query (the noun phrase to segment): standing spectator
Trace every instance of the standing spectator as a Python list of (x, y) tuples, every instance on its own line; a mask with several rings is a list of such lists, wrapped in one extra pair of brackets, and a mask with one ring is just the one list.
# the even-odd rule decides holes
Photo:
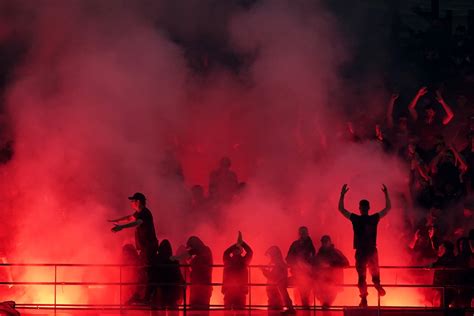
[[(414, 237), (409, 246), (412, 256), (412, 261), (414, 265), (425, 265), (431, 262), (436, 259), (437, 255), (437, 242), (433, 241), (426, 227), (421, 227), (415, 231)], [(431, 236), (434, 237), (433, 233)]]
[(435, 151), (435, 141), (438, 134), (439, 136), (442, 127), (448, 124), (454, 116), (450, 106), (445, 101), (440, 92), (436, 90), (436, 99), (441, 105), (445, 111), (445, 115), (441, 120), (435, 115), (437, 114), (432, 104), (428, 103), (424, 109), (424, 116), (420, 119), (416, 107), (421, 97), (425, 96), (429, 92), (427, 87), (420, 88), (415, 97), (408, 106), (412, 118), (416, 123), (416, 132), (419, 137), (419, 148), (422, 159), (428, 162), (434, 157)]
[[(457, 261), (454, 252), (454, 244), (449, 241), (444, 241), (439, 245), (438, 255), (438, 259), (433, 263), (431, 265), (432, 268), (457, 268)], [(438, 286), (443, 286), (458, 285), (457, 279), (452, 271), (448, 270), (436, 270), (434, 274), (433, 285)], [(444, 288), (444, 295), (443, 299), (445, 307), (451, 307), (454, 303), (456, 295), (456, 290), (452, 288)]]
[(290, 314), (294, 314), (296, 313), (291, 299), (287, 291), (288, 283), (288, 277), (287, 266), (283, 258), (280, 248), (276, 246), (272, 246), (265, 253), (270, 259), (270, 263), (268, 267), (261, 269), (267, 279), (268, 285), (266, 289), (268, 297), (268, 304), (270, 309), (278, 309), (284, 306), (287, 308), (283, 313)]
[(231, 160), (227, 157), (221, 158), (220, 164), (218, 169), (213, 171), (210, 175), (209, 186), (209, 198), (215, 202), (222, 203), (227, 203), (231, 201), (233, 197), (237, 192), (239, 188), (239, 184), (237, 179), (237, 175), (230, 169), (231, 165)]
[(172, 248), (170, 242), (166, 239), (161, 241), (158, 249), (158, 253), (156, 263), (157, 267), (156, 280), (158, 284), (158, 306), (164, 309), (177, 310), (179, 303), (183, 296), (184, 290), (184, 280), (180, 270), (179, 263), (172, 256)]
[[(151, 285), (153, 276), (153, 270), (152, 266), (154, 263), (158, 248), (158, 241), (155, 232), (153, 217), (151, 211), (146, 206), (146, 198), (144, 194), (138, 192), (128, 198), (131, 202), (131, 206), (136, 212), (132, 214), (115, 220), (109, 220), (115, 225), (112, 229), (113, 232), (118, 232), (126, 228), (135, 228), (135, 237), (136, 247), (139, 252), (140, 263), (144, 266), (143, 271), (146, 275), (148, 285), (146, 287), (143, 299), (143, 303), (149, 303), (156, 290), (156, 287)], [(123, 222), (123, 224), (118, 224)]]
[(361, 300), (360, 307), (367, 307), (367, 296), (366, 271), (368, 267), (372, 276), (372, 280), (377, 291), (380, 296), (384, 296), (386, 293), (380, 283), (380, 277), (378, 261), (378, 253), (376, 244), (377, 230), (378, 223), (381, 218), (387, 215), (391, 208), (391, 204), (387, 187), (383, 184), (382, 189), (385, 196), (386, 205), (384, 209), (374, 215), (369, 215), (370, 205), (369, 201), (362, 199), (359, 203), (359, 208), (361, 215), (357, 215), (348, 211), (344, 207), (344, 198), (349, 189), (344, 183), (339, 200), (339, 210), (341, 214), (352, 222), (354, 234), (354, 249), (356, 249), (355, 260), (356, 258), (356, 268), (358, 275), (358, 284)]
[(204, 244), (197, 236), (191, 236), (188, 240), (186, 245), (190, 256), (189, 262), (191, 271), (190, 274), (190, 308), (200, 310), (209, 310), (210, 300), (212, 293), (212, 268), (213, 262), (212, 253), (209, 247)]
[(471, 194), (474, 192), (474, 131), (468, 134), (468, 143), (466, 147), (461, 151), (461, 154), (467, 167), (467, 171), (464, 175), (464, 180), (466, 184), (468, 192)]
[[(246, 296), (248, 292), (249, 273), (248, 268), (253, 256), (253, 252), (249, 245), (245, 242), (243, 240), (241, 232), (239, 232), (237, 243), (226, 249), (223, 256), (224, 267), (222, 292), (224, 295), (224, 305), (226, 309), (245, 309)], [(245, 255), (242, 254), (245, 250)]]
[(321, 239), (321, 245), (314, 259), (315, 273), (315, 292), (317, 298), (321, 303), (324, 310), (330, 307), (334, 301), (338, 292), (339, 292), (343, 289), (336, 284), (344, 284), (343, 272), (343, 268), (349, 266), (349, 261), (340, 250), (336, 249), (329, 235), (324, 235)]
[(312, 281), (311, 274), (311, 266), (315, 252), (315, 248), (309, 235), (308, 228), (303, 226), (298, 229), (298, 234), (299, 238), (291, 244), (286, 259), (293, 277), (294, 277), (297, 288), (301, 298), (301, 303), (304, 308), (309, 308), (309, 298), (311, 290), (311, 285)]

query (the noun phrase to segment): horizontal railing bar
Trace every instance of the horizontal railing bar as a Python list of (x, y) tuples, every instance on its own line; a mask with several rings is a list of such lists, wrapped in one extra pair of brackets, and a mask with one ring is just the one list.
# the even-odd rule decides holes
[[(77, 264), (55, 263), (0, 263), (0, 267), (26, 266), (37, 267), (110, 267), (114, 267), (118, 268), (123, 267), (130, 267), (141, 268), (152, 267), (149, 265), (142, 265), (120, 264)], [(471, 270), (464, 268), (454, 268), (440, 267), (418, 266), (379, 266), (380, 269), (400, 269), (411, 270), (420, 269), (429, 271), (432, 270)], [(269, 267), (269, 265), (249, 265), (248, 268), (260, 268)], [(222, 268), (225, 266), (222, 264), (208, 265), (215, 268)], [(337, 267), (337, 269), (355, 269), (355, 266), (348, 266), (346, 267)], [(166, 266), (176, 266), (173, 264), (157, 264), (153, 267)], [(179, 267), (189, 267), (192, 265), (186, 264), (180, 264)]]

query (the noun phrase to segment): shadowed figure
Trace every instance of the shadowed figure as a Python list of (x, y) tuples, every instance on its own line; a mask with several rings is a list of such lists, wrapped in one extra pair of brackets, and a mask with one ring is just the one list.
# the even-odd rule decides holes
[(386, 205), (384, 209), (377, 213), (369, 215), (370, 205), (369, 201), (363, 199), (359, 203), (359, 210), (362, 215), (357, 215), (348, 211), (344, 207), (344, 198), (349, 189), (345, 183), (341, 191), (338, 208), (342, 215), (352, 222), (354, 237), (354, 241), (353, 246), (356, 251), (355, 255), (356, 263), (356, 268), (358, 275), (358, 286), (361, 298), (360, 307), (367, 307), (367, 294), (366, 271), (368, 266), (374, 285), (380, 296), (384, 296), (385, 292), (380, 283), (380, 277), (378, 259), (378, 253), (376, 245), (377, 229), (379, 221), (382, 217), (386, 216), (391, 208), (391, 204), (387, 187), (383, 184), (382, 189), (385, 196)]
[(349, 261), (340, 250), (336, 249), (329, 235), (324, 235), (321, 239), (321, 245), (314, 259), (314, 269), (315, 275), (314, 282), (316, 298), (321, 302), (323, 309), (329, 308), (335, 300), (337, 293), (342, 291), (342, 287), (338, 287), (337, 284), (344, 284), (343, 272), (343, 268), (349, 266)]
[(208, 310), (212, 293), (212, 268), (213, 262), (212, 253), (209, 247), (207, 247), (197, 236), (193, 236), (188, 239), (186, 246), (188, 250), (188, 254), (191, 256), (189, 260), (190, 268), (190, 280), (191, 284), (190, 289), (190, 309)]
[(219, 168), (215, 170), (210, 174), (209, 185), (209, 197), (213, 202), (222, 203), (226, 203), (230, 202), (239, 189), (239, 183), (237, 179), (237, 175), (230, 169), (231, 165), (231, 159), (225, 157), (220, 160)]
[(140, 265), (144, 265), (143, 272), (146, 276), (147, 284), (143, 298), (137, 300), (135, 303), (150, 303), (152, 298), (156, 291), (156, 287), (151, 285), (153, 277), (153, 270), (152, 265), (154, 264), (158, 248), (158, 241), (155, 232), (153, 217), (151, 212), (146, 206), (146, 196), (138, 192), (128, 198), (130, 200), (132, 208), (136, 211), (131, 215), (126, 216), (113, 220), (108, 220), (116, 225), (112, 229), (113, 232), (118, 232), (126, 228), (135, 228), (135, 237), (136, 247), (139, 252)]
[(309, 301), (312, 286), (311, 269), (312, 271), (311, 265), (313, 261), (315, 253), (315, 248), (309, 235), (308, 228), (303, 226), (298, 229), (299, 239), (293, 242), (290, 247), (287, 255), (286, 260), (290, 268), (291, 273), (294, 279), (294, 282), (300, 296), (303, 308), (308, 308), (310, 304), (310, 299)]
[(283, 313), (294, 314), (295, 312), (292, 301), (287, 291), (288, 283), (288, 269), (281, 252), (280, 248), (276, 246), (271, 246), (264, 254), (270, 258), (270, 262), (268, 267), (262, 268), (262, 272), (267, 279), (268, 284), (266, 289), (268, 298), (268, 303), (269, 309), (281, 309), (284, 305), (287, 309)]
[[(156, 282), (159, 284), (158, 289), (157, 302), (159, 307), (164, 309), (177, 310), (179, 303), (182, 299), (184, 290), (184, 280), (179, 266), (179, 262), (172, 257), (172, 248), (170, 243), (166, 238), (159, 244), (158, 253), (156, 261), (157, 268), (156, 275)], [(177, 314), (177, 312), (172, 314)]]
[(224, 305), (226, 309), (244, 309), (248, 292), (249, 273), (248, 268), (253, 256), (253, 252), (249, 245), (243, 241), (240, 231), (237, 242), (225, 250), (223, 257), (224, 267), (222, 292), (224, 295)]

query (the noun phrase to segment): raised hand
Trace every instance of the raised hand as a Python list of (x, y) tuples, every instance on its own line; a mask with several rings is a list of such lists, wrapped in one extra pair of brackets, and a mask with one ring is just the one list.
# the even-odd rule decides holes
[(345, 195), (349, 190), (348, 186), (346, 185), (348, 184), (344, 184), (342, 187), (341, 191), (341, 195)]
[(122, 226), (117, 224), (115, 224), (115, 226), (110, 230), (113, 232), (118, 232), (122, 230)]
[(435, 93), (436, 95), (436, 100), (440, 103), (441, 103), (445, 100), (444, 99), (440, 91), (438, 90), (437, 89)]
[(243, 243), (243, 239), (242, 234), (239, 230), (238, 234), (237, 245), (241, 245)]
[(422, 96), (426, 95), (428, 93), (428, 89), (425, 85), (424, 87), (421, 87), (418, 92), (417, 95), (421, 97)]
[(382, 184), (382, 188), (381, 189), (384, 193), (388, 193), (388, 190), (385, 184)]
[(392, 101), (394, 101), (398, 99), (399, 97), (399, 93), (392, 93), (391, 98)]

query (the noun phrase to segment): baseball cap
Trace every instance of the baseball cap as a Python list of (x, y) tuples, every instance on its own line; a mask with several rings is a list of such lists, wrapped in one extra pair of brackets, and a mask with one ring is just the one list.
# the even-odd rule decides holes
[(146, 201), (146, 199), (145, 195), (139, 192), (137, 192), (132, 195), (133, 196), (128, 197), (129, 200), (135, 200), (142, 201)]

